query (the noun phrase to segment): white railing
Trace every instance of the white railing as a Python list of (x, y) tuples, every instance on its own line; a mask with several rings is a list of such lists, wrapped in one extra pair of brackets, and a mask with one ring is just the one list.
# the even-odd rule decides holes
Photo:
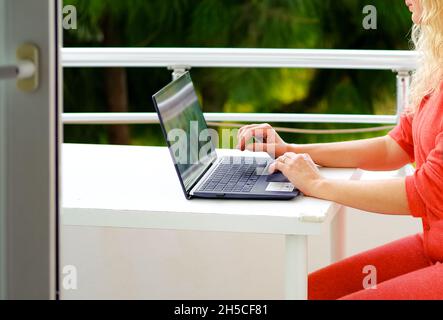
[[(396, 122), (397, 117), (388, 115), (348, 115), (326, 114), (297, 114), (259, 113), (205, 113), (205, 119), (209, 122), (260, 122), (283, 123), (349, 123), (372, 124), (392, 124)], [(158, 116), (154, 113), (64, 113), (63, 118), (64, 124), (104, 124), (108, 125), (119, 124), (153, 124), (158, 123)]]
[[(397, 121), (398, 115), (405, 108), (409, 90), (410, 72), (417, 67), (419, 57), (416, 52), (410, 51), (347, 50), (316, 50), (294, 49), (252, 49), (154, 48), (62, 48), (62, 63), (64, 68), (93, 67), (160, 67), (173, 70), (173, 78), (192, 68), (298, 68), (335, 69), (390, 70), (397, 72), (397, 115), (341, 115), (311, 114), (268, 114), (212, 113), (206, 114), (208, 121), (269, 122), (350, 123), (383, 124), (393, 124)], [(95, 114), (87, 113), (77, 114), (63, 114), (63, 123), (68, 124), (132, 124), (157, 123), (158, 119), (156, 113), (139, 113)]]
[(415, 52), (408, 51), (350, 50), (317, 50), (295, 49), (249, 49), (185, 48), (64, 48), (62, 51), (64, 67), (151, 67), (188, 68), (214, 67), (219, 68), (296, 68), (357, 69), (409, 71), (415, 69), (417, 64), (417, 57)]

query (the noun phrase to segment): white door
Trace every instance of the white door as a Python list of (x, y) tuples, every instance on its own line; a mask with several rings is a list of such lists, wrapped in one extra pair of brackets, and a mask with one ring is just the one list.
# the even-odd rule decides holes
[[(60, 98), (58, 82), (59, 77), (58, 58), (58, 0), (0, 0), (0, 71), (0, 106), (0, 294), (2, 299), (55, 299), (57, 290), (56, 269), (56, 231), (58, 211), (58, 139), (60, 135), (58, 102)], [(16, 53), (20, 47), (25, 56), (32, 54), (31, 47), (24, 47), (23, 44), (34, 44), (38, 52), (38, 87), (32, 90), (33, 81), (24, 85), (29, 91), (18, 89), (13, 74), (8, 74), (8, 66), (18, 65)]]

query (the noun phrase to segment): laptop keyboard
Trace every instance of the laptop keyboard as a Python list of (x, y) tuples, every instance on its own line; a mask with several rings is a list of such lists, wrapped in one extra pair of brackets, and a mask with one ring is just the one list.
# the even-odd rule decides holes
[(262, 161), (258, 164), (255, 158), (246, 158), (228, 158), (222, 162), (205, 182), (200, 189), (200, 191), (213, 192), (237, 192), (246, 193), (251, 192), (261, 175), (257, 174), (261, 167), (262, 169), (267, 165)]

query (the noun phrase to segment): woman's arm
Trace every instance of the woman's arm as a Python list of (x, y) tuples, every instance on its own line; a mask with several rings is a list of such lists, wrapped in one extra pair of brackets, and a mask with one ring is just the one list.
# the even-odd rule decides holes
[(344, 142), (320, 144), (300, 145), (292, 145), (288, 148), (290, 152), (299, 153), (305, 153), (309, 154), (315, 163), (324, 167), (347, 168), (360, 168), (365, 170), (380, 171), (386, 171), (398, 169), (410, 162), (408, 154), (389, 136), (385, 136), (377, 138)]
[(404, 178), (397, 179), (374, 181), (354, 181), (322, 180), (312, 192), (314, 197), (333, 201), (351, 207), (365, 211), (393, 215), (410, 215), (410, 211), (408, 205)]
[(305, 154), (287, 153), (276, 160), (270, 167), (270, 172), (280, 171), (303, 193), (307, 196), (333, 201), (344, 205), (362, 210), (384, 214), (409, 215), (411, 211), (409, 210), (405, 184), (405, 179), (398, 179), (378, 181), (352, 181), (330, 180), (322, 177), (317, 167), (313, 162), (309, 155)]
[[(293, 145), (285, 143), (272, 127), (268, 124), (262, 124), (258, 125), (251, 125), (241, 128), (238, 134), (238, 147), (240, 150), (261, 151), (268, 152), (272, 157), (276, 158), (288, 152), (309, 154), (315, 163), (325, 167), (350, 168), (359, 168), (367, 170), (379, 171), (399, 169), (411, 161), (408, 154), (389, 136), (363, 140), (344, 142), (320, 144), (298, 145)], [(258, 138), (264, 143), (248, 143), (253, 137)]]

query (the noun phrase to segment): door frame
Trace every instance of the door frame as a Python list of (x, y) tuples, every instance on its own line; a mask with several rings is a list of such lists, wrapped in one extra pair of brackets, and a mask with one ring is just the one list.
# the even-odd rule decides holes
[(60, 85), (61, 71), (59, 62), (60, 42), (60, 0), (4, 0), (5, 4), (5, 40), (6, 62), (15, 63), (15, 51), (21, 44), (31, 42), (38, 46), (40, 51), (39, 72), (39, 87), (35, 92), (29, 93), (20, 92), (15, 86), (15, 81), (11, 80), (4, 83), (6, 114), (4, 150), (3, 163), (3, 174), (6, 179), (5, 218), (4, 257), (6, 261), (4, 276), (6, 285), (3, 296), (7, 299), (56, 299), (58, 295), (58, 225), (60, 188), (59, 177), (59, 156), (61, 137), (61, 89)]
[[(4, 114), (6, 113), (4, 107), (5, 103), (4, 94), (5, 96), (4, 83), (0, 82), (0, 299), (6, 298), (6, 242), (5, 244), (6, 236), (6, 207), (5, 203), (6, 197), (6, 184), (4, 178), (6, 173), (5, 156), (6, 144), (5, 137), (6, 133), (5, 126), (6, 123)], [(4, 51), (5, 43), (5, 35), (4, 28), (0, 28), (0, 53)], [(4, 21), (6, 16), (5, 11), (5, 0), (0, 0), (0, 21)], [(6, 61), (0, 61), (0, 63), (4, 63)]]

